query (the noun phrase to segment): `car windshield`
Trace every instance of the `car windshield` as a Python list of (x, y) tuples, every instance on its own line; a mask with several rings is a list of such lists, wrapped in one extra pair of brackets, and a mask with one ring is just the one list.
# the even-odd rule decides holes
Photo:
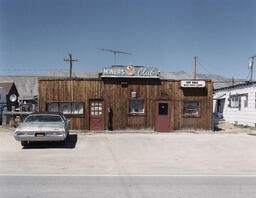
[(25, 120), (26, 124), (28, 122), (63, 122), (62, 118), (60, 116), (56, 115), (32, 115), (26, 118), (28, 119)]

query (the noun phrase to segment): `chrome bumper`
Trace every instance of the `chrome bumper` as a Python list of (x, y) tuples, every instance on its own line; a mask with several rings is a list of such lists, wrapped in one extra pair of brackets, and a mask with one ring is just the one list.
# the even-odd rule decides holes
[(32, 135), (18, 135), (16, 131), (14, 134), (14, 138), (18, 141), (62, 141), (66, 139), (67, 137), (67, 133), (63, 132), (63, 134), (61, 135), (47, 135), (47, 134), (46, 132), (44, 136), (36, 136), (36, 133), (35, 133)]

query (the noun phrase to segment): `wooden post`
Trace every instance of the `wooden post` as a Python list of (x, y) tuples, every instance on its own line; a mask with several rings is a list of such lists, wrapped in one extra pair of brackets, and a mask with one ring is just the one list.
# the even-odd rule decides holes
[(252, 82), (253, 78), (253, 69), (254, 61), (254, 57), (251, 57), (250, 70), (250, 82)]
[(75, 59), (73, 61), (72, 56), (72, 55), (70, 52), (69, 55), (70, 59), (65, 59), (63, 60), (67, 62), (68, 60), (70, 64), (70, 79), (72, 79), (72, 62), (75, 61), (79, 61)]
[(196, 80), (196, 61), (197, 57), (195, 56), (194, 56), (194, 80)]

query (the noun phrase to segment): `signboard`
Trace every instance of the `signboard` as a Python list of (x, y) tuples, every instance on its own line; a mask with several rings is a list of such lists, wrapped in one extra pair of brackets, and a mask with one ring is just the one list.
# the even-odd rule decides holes
[(195, 81), (181, 81), (181, 87), (184, 88), (204, 88), (205, 86), (205, 81), (197, 81), (193, 80)]
[(103, 68), (101, 76), (102, 78), (106, 77), (110, 77), (129, 78), (159, 78), (159, 72), (157, 68), (151, 67), (150, 68), (139, 66), (133, 66), (131, 65), (126, 67), (122, 66), (111, 67)]

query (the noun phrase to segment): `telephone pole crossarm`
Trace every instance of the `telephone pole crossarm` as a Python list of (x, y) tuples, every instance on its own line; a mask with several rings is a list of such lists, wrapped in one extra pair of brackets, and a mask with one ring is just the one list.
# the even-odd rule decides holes
[(75, 59), (72, 59), (72, 55), (73, 54), (69, 53), (69, 59), (64, 59), (65, 62), (69, 62), (70, 64), (70, 79), (72, 79), (72, 62), (76, 62), (79, 60)]

